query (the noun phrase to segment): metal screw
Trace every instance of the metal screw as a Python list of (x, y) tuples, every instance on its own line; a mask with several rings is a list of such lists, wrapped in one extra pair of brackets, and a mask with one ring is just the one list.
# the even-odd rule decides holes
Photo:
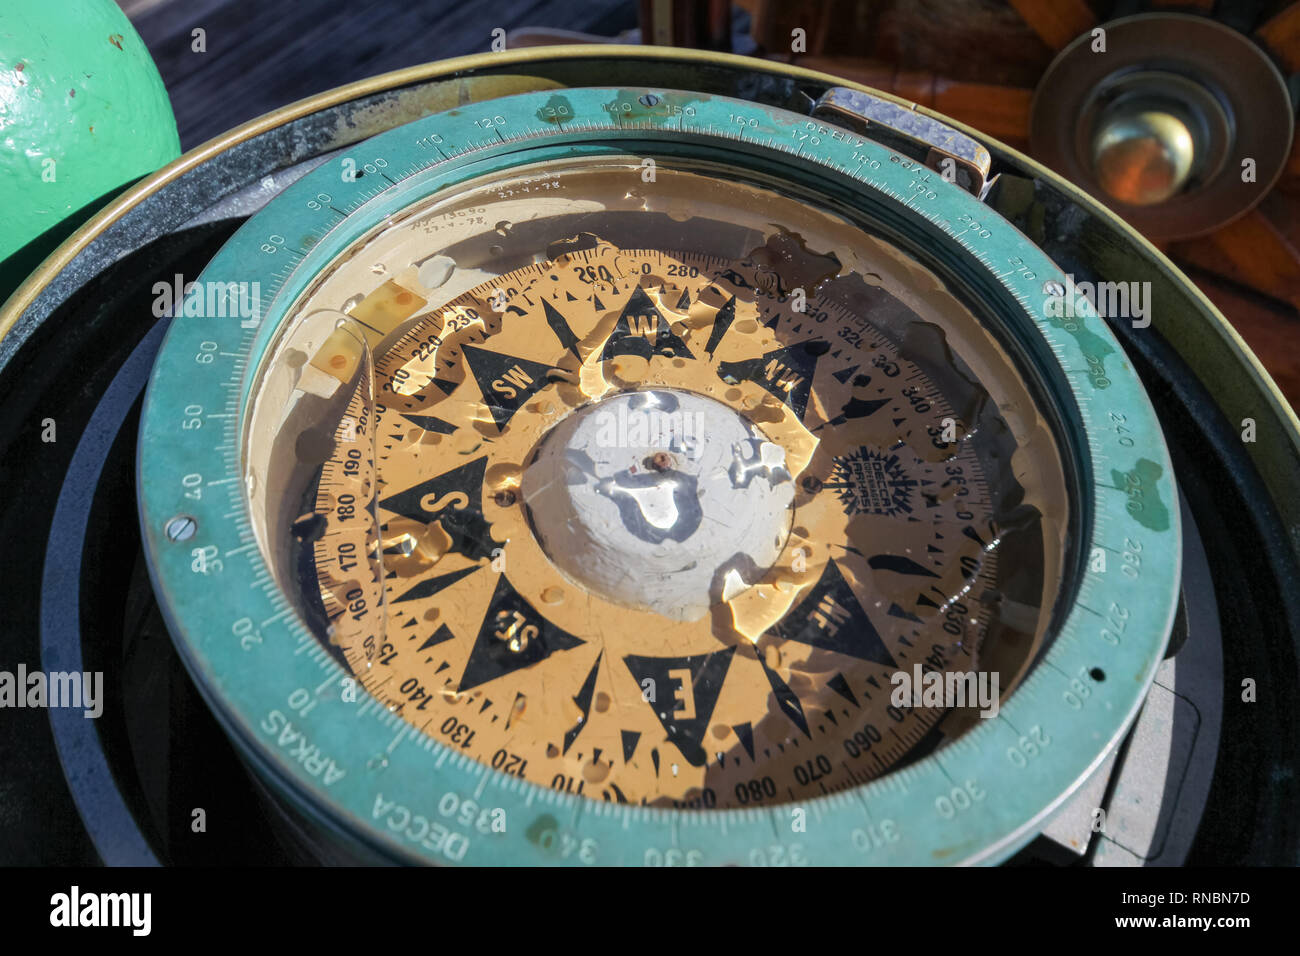
[(516, 503), (517, 497), (514, 491), (509, 489), (505, 489), (496, 493), (494, 500), (497, 505), (504, 508), (513, 506)]
[(643, 106), (652, 107), (657, 105), (660, 101), (659, 97), (656, 94), (648, 93), (640, 97), (639, 101)]
[(165, 532), (169, 541), (178, 542), (190, 539), (195, 533), (197, 529), (197, 520), (187, 515), (179, 515), (170, 520), (166, 525)]
[(1047, 294), (1054, 297), (1059, 297), (1064, 296), (1066, 291), (1064, 285), (1058, 281), (1054, 280), (1050, 280), (1044, 284), (1043, 291)]
[(672, 456), (668, 452), (660, 451), (650, 457), (649, 464), (654, 470), (661, 471), (665, 471), (672, 467), (674, 463)]
[(817, 493), (822, 488), (822, 480), (815, 476), (809, 475), (802, 480), (802, 486), (804, 490), (811, 494)]

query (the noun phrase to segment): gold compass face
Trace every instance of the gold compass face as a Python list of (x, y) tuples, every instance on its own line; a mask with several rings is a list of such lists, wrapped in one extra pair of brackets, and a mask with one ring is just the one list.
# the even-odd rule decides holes
[(347, 410), (319, 451), (316, 478), (297, 522), (305, 611), (371, 697), (460, 754), (539, 785), (620, 803), (711, 808), (789, 803), (862, 783), (945, 741), (976, 716), (894, 694), (894, 674), (955, 671), (994, 673), (1005, 696), (1040, 646), (1057, 592), (1066, 510), (1061, 464), (1047, 427), (1006, 353), (941, 281), (894, 247), (835, 214), (757, 183), (739, 184), (697, 169), (661, 169), (653, 186), (641, 186), (634, 166), (606, 167), (552, 168), (489, 184), (451, 207), (414, 210), (341, 263), (300, 307), (339, 326), (296, 353), (296, 368), (346, 384)]

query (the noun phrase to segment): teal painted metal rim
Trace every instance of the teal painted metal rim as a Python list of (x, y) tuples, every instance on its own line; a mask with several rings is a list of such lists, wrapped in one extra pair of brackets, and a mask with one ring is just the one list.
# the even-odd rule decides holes
[[(738, 100), (663, 90), (575, 89), (508, 97), (429, 117), (358, 144), (346, 154), (365, 175), (345, 183), (334, 160), (305, 176), (242, 227), (199, 277), (199, 282), (261, 282), (260, 321), (177, 315), (151, 377), (140, 428), (138, 471), (140, 515), (152, 579), (177, 647), (203, 693), (253, 765), (301, 809), (375, 852), (399, 860), (485, 864), (929, 864), (998, 862), (1027, 841), (1104, 758), (1133, 720), (1162, 656), (1176, 607), (1181, 555), (1179, 520), (1171, 463), (1152, 407), (1119, 345), (1086, 299), (1078, 297), (1069, 319), (1046, 315), (1046, 282), (1067, 280), (1048, 258), (995, 212), (928, 169), (861, 136), (804, 116)], [(240, 444), (249, 391), (278, 326), (324, 263), (393, 213), (419, 198), (495, 170), (547, 159), (615, 153), (717, 158), (779, 171), (801, 186), (853, 197), (872, 217), (904, 229), (910, 221), (1001, 306), (1029, 356), (1056, 358), (1043, 372), (1072, 431), (1080, 464), (1080, 577), (1051, 647), (998, 713), (945, 748), (870, 784), (792, 805), (722, 811), (672, 811), (603, 803), (554, 791), (494, 771), (423, 735), (368, 697), (348, 704), (339, 693), (344, 672), (279, 594), (253, 537), (240, 463)], [(165, 526), (178, 514), (194, 517), (198, 530), (185, 541), (169, 541)], [(802, 832), (792, 828), (793, 806), (807, 811)], [(505, 832), (491, 828), (497, 810), (504, 810)]]

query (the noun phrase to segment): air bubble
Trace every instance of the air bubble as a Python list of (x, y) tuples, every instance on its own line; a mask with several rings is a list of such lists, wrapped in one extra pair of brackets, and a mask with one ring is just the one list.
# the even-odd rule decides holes
[(418, 281), (427, 289), (435, 289), (445, 284), (451, 276), (456, 267), (456, 261), (446, 255), (438, 255), (420, 262), (418, 268)]

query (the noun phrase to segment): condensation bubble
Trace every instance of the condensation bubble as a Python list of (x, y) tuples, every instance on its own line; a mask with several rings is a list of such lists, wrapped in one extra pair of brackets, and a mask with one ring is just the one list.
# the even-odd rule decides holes
[(456, 268), (456, 262), (450, 257), (443, 255), (438, 255), (420, 262), (418, 269), (418, 280), (426, 289), (435, 289), (446, 283)]

